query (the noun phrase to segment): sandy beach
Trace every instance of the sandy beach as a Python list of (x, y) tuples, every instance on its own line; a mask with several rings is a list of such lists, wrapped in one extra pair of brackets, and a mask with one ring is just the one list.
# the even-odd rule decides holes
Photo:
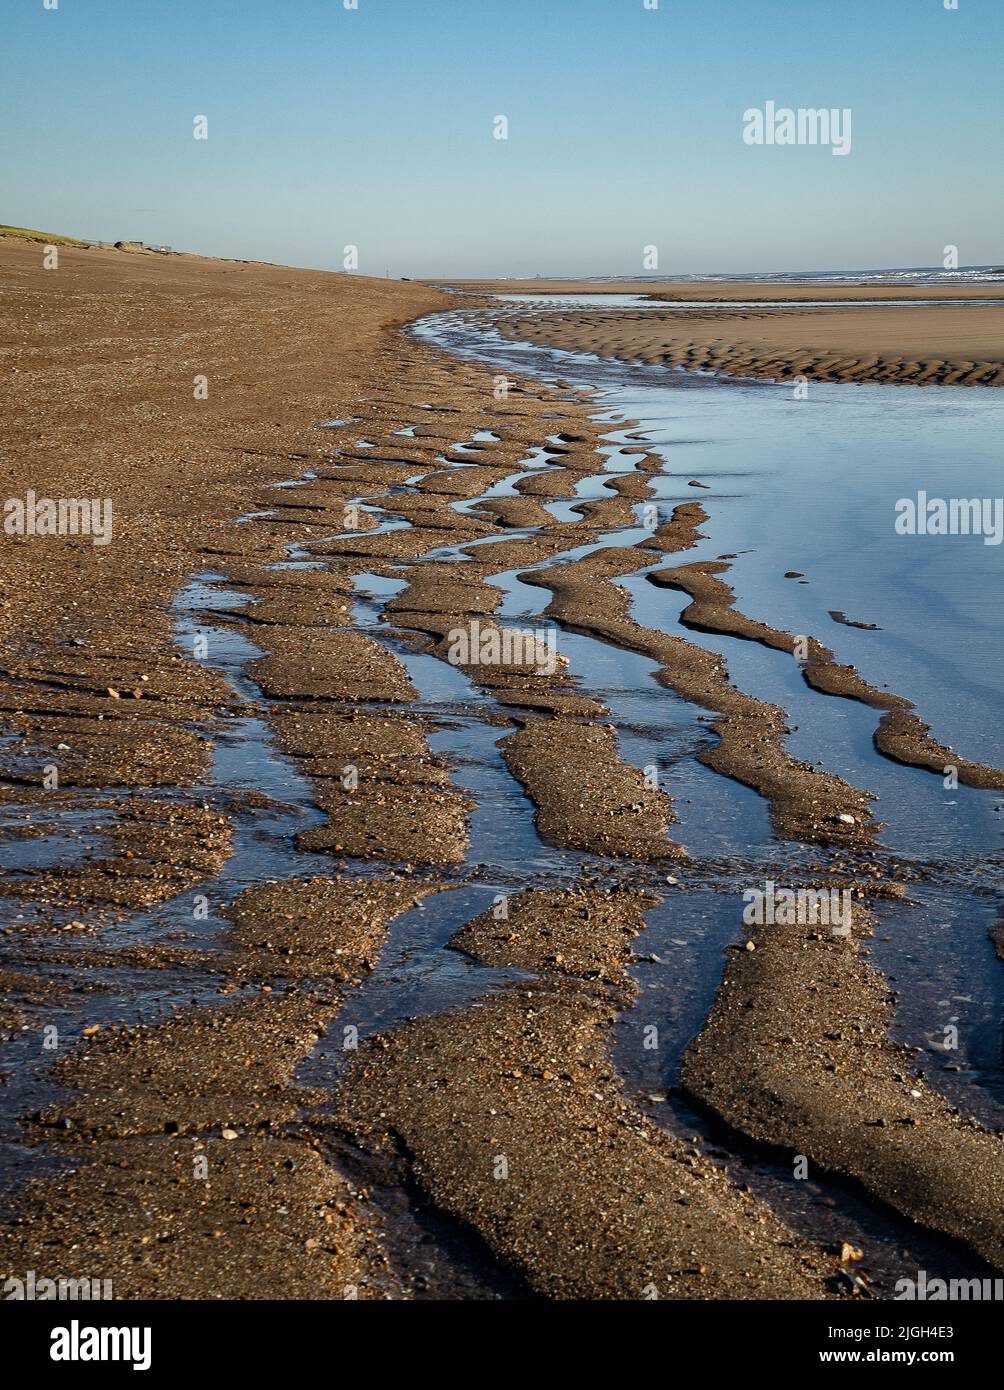
[[(946, 871), (887, 850), (872, 788), (790, 750), (787, 711), (743, 688), (697, 635), (710, 632), (788, 656), (804, 641), (804, 685), (873, 719), (877, 752), (917, 779), (955, 759), (962, 788), (1004, 791), (1004, 771), (946, 746), (905, 693), (867, 679), (824, 643), (737, 608), (727, 561), (687, 560), (716, 524), (716, 494), (681, 491), (647, 530), (636, 523), (665, 459), (622, 419), (621, 472), (606, 474), (611, 426), (587, 391), (498, 368), (433, 348), (404, 326), (469, 302), (425, 285), (184, 256), (64, 249), (57, 274), (43, 270), (38, 244), (0, 238), (6, 378), (1, 430), (5, 495), (112, 498), (114, 537), (3, 535), (1, 845), (27, 854), (4, 880), (0, 1026), (19, 1063), (5, 1070), (3, 1271), (84, 1263), (124, 1298), (534, 1298), (837, 1299), (890, 1295), (902, 1238), (883, 1212), (918, 1222), (943, 1259), (1000, 1264), (1000, 1232), (973, 1209), (1004, 1184), (1000, 1136), (919, 1078), (913, 1049), (895, 1034), (886, 978), (869, 958), (877, 911)], [(508, 337), (646, 361), (837, 380), (1001, 382), (999, 308), (740, 310), (721, 317), (561, 312), (504, 321)], [(663, 1115), (669, 1088), (626, 1078), (617, 1030), (646, 999), (646, 913), (686, 914), (688, 894), (719, 894), (732, 912), (717, 1000), (688, 1046), (678, 1085), (694, 1109), (685, 1123)], [(677, 823), (707, 777), (762, 804), (787, 881), (846, 892), (859, 908), (846, 934), (741, 925), (735, 890), (765, 864), (679, 837)], [(590, 661), (643, 660), (661, 727), (687, 730), (668, 773), (655, 778), (633, 750), (637, 730), (583, 656), (481, 658), (515, 626), (498, 575), (530, 601), (538, 631), (589, 643)], [(806, 1154), (818, 1183), (811, 1199), (786, 1200), (764, 1154)], [(624, 586), (638, 577), (657, 600), (683, 593), (681, 619), (641, 620)], [(449, 983), (431, 1008), (400, 961), (421, 948)], [(874, 1209), (865, 1221), (829, 1193), (827, 1175), (853, 1180)], [(49, 1024), (62, 1039), (53, 1053), (22, 1044)], [(366, 994), (367, 982), (384, 982), (394, 1006)]]

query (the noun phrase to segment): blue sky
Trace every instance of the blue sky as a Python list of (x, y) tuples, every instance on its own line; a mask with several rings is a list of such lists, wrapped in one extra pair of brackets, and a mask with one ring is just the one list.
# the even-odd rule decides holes
[[(338, 0), (60, 0), (53, 11), (40, 0), (4, 0), (0, 61), (0, 222), (107, 239), (136, 238), (206, 253), (341, 269), (344, 245), (358, 245), (360, 272), (381, 275), (640, 273), (644, 246), (658, 246), (660, 272), (843, 268), (940, 263), (945, 244), (957, 244), (962, 263), (1004, 262), (1004, 180), (1000, 178), (1004, 33), (1003, 0), (959, 0), (955, 12), (936, 0), (665, 0), (652, 11), (639, 0), (359, 0), (355, 11)], [(824, 148), (754, 147), (742, 141), (742, 114), (770, 99), (782, 106), (850, 107), (854, 147), (844, 159)], [(208, 116), (209, 140), (192, 139), (194, 116)], [(493, 118), (508, 117), (509, 140), (493, 139)]]

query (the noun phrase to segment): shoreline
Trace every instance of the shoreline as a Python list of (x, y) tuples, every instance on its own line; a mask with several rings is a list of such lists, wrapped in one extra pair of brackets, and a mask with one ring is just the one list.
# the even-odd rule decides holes
[(822, 381), (858, 384), (1004, 386), (1004, 306), (942, 307), (933, 302), (929, 307), (844, 308), (791, 310), (771, 309), (707, 313), (687, 309), (665, 314), (655, 311), (556, 312), (544, 318), (509, 319), (500, 329), (507, 338), (628, 362), (685, 369), (735, 378), (760, 378), (781, 382)]
[(829, 282), (804, 281), (766, 282), (753, 279), (724, 282), (639, 279), (635, 280), (599, 281), (577, 279), (501, 280), (442, 277), (438, 279), (424, 278), (416, 283), (431, 287), (441, 287), (468, 295), (529, 294), (544, 297), (555, 295), (640, 295), (655, 300), (677, 301), (714, 300), (723, 302), (760, 300), (767, 304), (780, 300), (914, 300), (991, 299), (1004, 301), (1004, 282), (999, 280), (938, 285), (914, 285), (864, 282), (833, 284)]
[[(544, 314), (509, 315), (499, 328), (510, 339), (637, 363), (674, 367), (735, 377), (929, 385), (1004, 385), (1004, 287), (997, 283), (955, 286), (839, 286), (808, 284), (702, 284), (635, 282), (601, 285), (579, 281), (473, 282), (444, 282), (468, 294), (595, 295), (640, 295), (648, 302), (643, 309), (555, 305)], [(673, 308), (674, 301), (714, 301), (724, 307), (713, 310)], [(807, 301), (808, 308), (788, 308), (793, 301)]]

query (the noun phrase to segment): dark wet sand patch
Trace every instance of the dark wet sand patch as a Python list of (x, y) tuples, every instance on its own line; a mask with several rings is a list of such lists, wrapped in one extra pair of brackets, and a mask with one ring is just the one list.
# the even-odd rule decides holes
[[(657, 1128), (626, 1097), (606, 1050), (615, 1012), (583, 983), (554, 977), (529, 987), (511, 988), (461, 1012), (420, 1020), (367, 1041), (342, 1087), (334, 1121), (371, 1149), (404, 1146), (413, 1176), (438, 1205), (478, 1230), (500, 1258), (520, 1269), (538, 1292), (559, 1299), (826, 1298), (836, 1263), (787, 1232), (767, 1208), (739, 1189), (696, 1152)], [(492, 925), (479, 918), (453, 940), (476, 953), (483, 942), (488, 960), (546, 969), (557, 931), (570, 946), (569, 972), (582, 963), (590, 974), (606, 947), (605, 969), (618, 972), (624, 937), (637, 928), (644, 897), (574, 894), (512, 902), (518, 940), (510, 957)], [(570, 934), (561, 920), (568, 908), (579, 917)], [(595, 910), (601, 915), (595, 937), (587, 917)]]
[(564, 718), (529, 720), (523, 728), (505, 737), (500, 744), (505, 761), (536, 806), (535, 822), (542, 837), (558, 847), (591, 851), (595, 854), (645, 860), (681, 857), (686, 852), (668, 838), (668, 827), (674, 816), (668, 794), (650, 786), (641, 770), (621, 760), (614, 727)]
[(316, 878), (290, 879), (244, 890), (230, 905), (226, 914), (232, 924), (223, 937), (223, 946), (235, 954), (231, 968), (235, 975), (268, 978), (332, 980), (340, 984), (374, 968), (382, 946), (388, 919), (412, 907), (439, 889), (435, 885), (418, 886), (399, 882)]
[(327, 851), (349, 858), (381, 859), (401, 863), (441, 864), (462, 862), (468, 841), (467, 820), (473, 803), (450, 785), (449, 768), (430, 752), (426, 730), (408, 719), (376, 716), (358, 711), (344, 711), (328, 707), (317, 709), (280, 709), (271, 713), (280, 746), (295, 757), (313, 783), (315, 803), (328, 815), (328, 824), (301, 832), (297, 842), (300, 848)]
[(269, 655), (249, 663), (247, 671), (267, 696), (285, 698), (401, 702), (417, 699), (417, 692), (408, 678), (405, 667), (381, 644), (359, 632), (306, 629), (271, 629), (262, 636), (259, 644), (267, 648)]
[(851, 936), (834, 935), (827, 926), (754, 926), (748, 938), (754, 949), (735, 951), (708, 1021), (685, 1055), (681, 1079), (685, 1088), (742, 1133), (806, 1156), (821, 1168), (854, 1178), (876, 1197), (925, 1226), (960, 1240), (998, 1268), (1004, 1267), (1004, 1139), (960, 1114), (927, 1085), (908, 1050), (888, 1037), (893, 1011), (888, 982), (865, 958), (860, 943), (870, 932), (868, 913), (858, 904)]
[(95, 858), (81, 864), (65, 864), (29, 875), (0, 879), (0, 895), (55, 907), (95, 905), (134, 909), (166, 901), (190, 885), (213, 877), (222, 869), (231, 849), (231, 826), (229, 820), (207, 805), (132, 798), (103, 807), (112, 819), (98, 819), (91, 828), (93, 834), (106, 838), (118, 852), (117, 857)]
[(55, 1277), (85, 1268), (87, 1279), (110, 1280), (114, 1299), (339, 1299), (387, 1296), (389, 1285), (377, 1233), (368, 1223), (357, 1191), (305, 1142), (260, 1134), (234, 1139), (187, 1137), (109, 1142), (64, 1185), (35, 1181), (20, 1196), (0, 1232), (0, 1273), (22, 1279), (26, 1270), (35, 1269), (38, 1278)]

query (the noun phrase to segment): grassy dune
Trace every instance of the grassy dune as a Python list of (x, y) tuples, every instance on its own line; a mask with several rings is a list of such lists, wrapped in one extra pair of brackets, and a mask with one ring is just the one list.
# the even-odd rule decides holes
[(86, 247), (94, 244), (86, 240), (18, 227), (4, 225), (0, 224), (0, 237), (16, 237), (48, 244)]

